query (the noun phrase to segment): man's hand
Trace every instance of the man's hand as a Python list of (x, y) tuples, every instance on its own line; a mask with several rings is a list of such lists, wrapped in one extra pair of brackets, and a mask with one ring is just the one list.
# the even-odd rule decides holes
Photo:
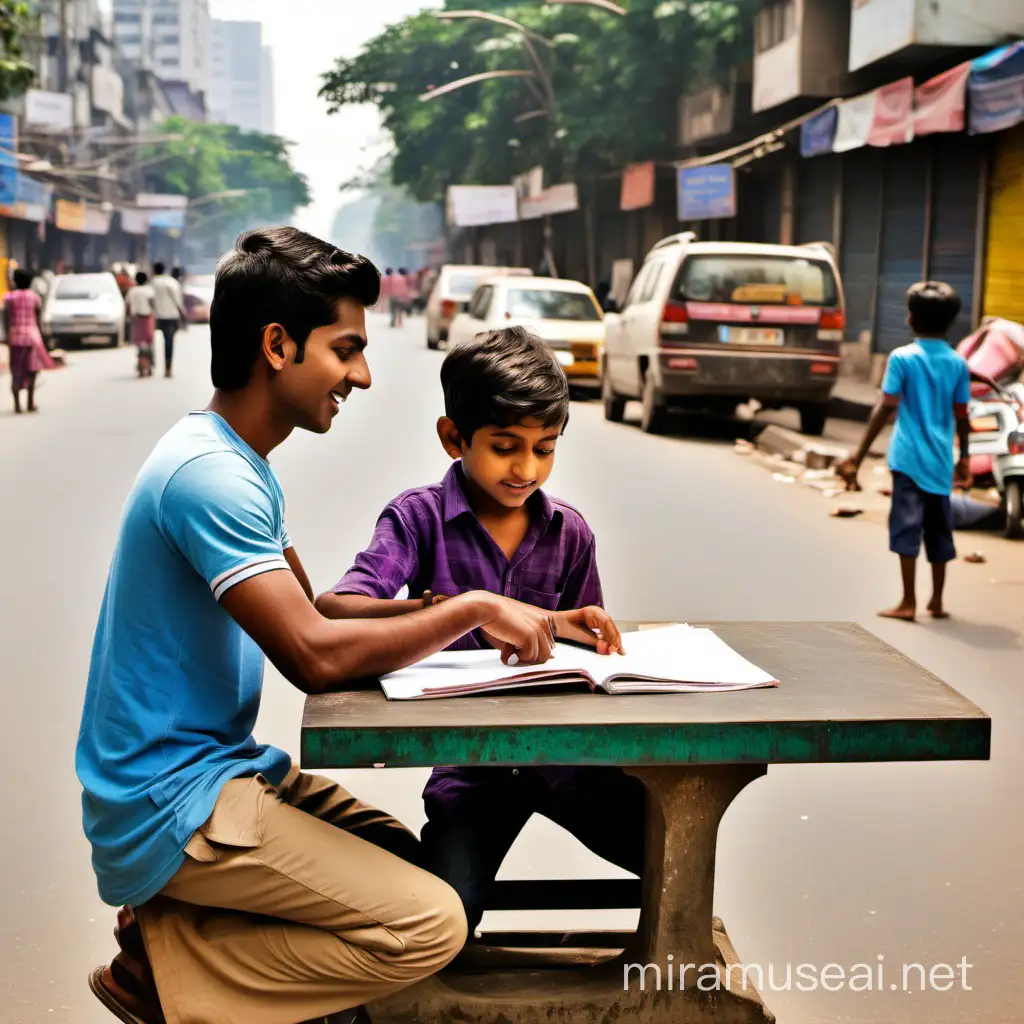
[(969, 490), (973, 484), (973, 478), (970, 469), (970, 461), (968, 457), (962, 457), (957, 462), (954, 473), (954, 485), (964, 490)]
[(476, 595), (486, 600), (491, 617), (482, 624), (482, 628), (490, 641), (502, 651), (502, 661), (508, 665), (513, 655), (517, 660), (512, 664), (527, 665), (537, 665), (545, 663), (552, 656), (555, 640), (555, 625), (552, 613), (501, 596), (478, 591)]
[(557, 633), (559, 637), (595, 646), (599, 654), (606, 655), (623, 654), (621, 634), (613, 619), (604, 609), (598, 606), (588, 606), (583, 608), (556, 613), (555, 618)]
[(851, 458), (839, 462), (835, 467), (835, 474), (845, 483), (847, 491), (855, 492), (863, 490), (858, 480), (858, 476), (860, 465), (857, 461)]

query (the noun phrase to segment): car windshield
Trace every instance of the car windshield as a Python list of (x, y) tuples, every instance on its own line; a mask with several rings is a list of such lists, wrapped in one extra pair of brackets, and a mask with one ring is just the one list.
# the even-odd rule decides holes
[(509, 290), (507, 312), (512, 317), (546, 320), (579, 321), (598, 321), (601, 317), (600, 312), (590, 294), (550, 289), (524, 289), (516, 288)]
[(118, 291), (116, 283), (105, 275), (83, 275), (58, 279), (55, 294), (55, 299), (68, 300), (92, 300)]
[(463, 273), (454, 275), (449, 279), (448, 290), (452, 299), (460, 301), (466, 301), (471, 297), (482, 280), (492, 275), (488, 272), (477, 275)]
[(838, 289), (833, 271), (827, 263), (806, 258), (750, 255), (698, 255), (685, 260), (674, 290), (676, 297), (686, 300), (739, 303), (830, 306), (838, 303)]

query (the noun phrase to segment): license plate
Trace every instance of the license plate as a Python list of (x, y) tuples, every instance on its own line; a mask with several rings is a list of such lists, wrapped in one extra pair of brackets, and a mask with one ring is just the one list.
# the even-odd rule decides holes
[(719, 340), (724, 343), (751, 345), (782, 345), (784, 340), (784, 331), (779, 328), (757, 328), (735, 327), (720, 325), (718, 329)]
[(556, 357), (562, 366), (568, 366), (574, 364), (574, 356), (571, 351), (563, 350), (555, 350)]

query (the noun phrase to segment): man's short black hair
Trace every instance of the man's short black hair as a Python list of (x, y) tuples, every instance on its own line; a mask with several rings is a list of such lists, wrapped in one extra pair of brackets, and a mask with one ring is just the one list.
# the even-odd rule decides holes
[(165, 274), (166, 267), (163, 262), (156, 262), (153, 266), (153, 271), (155, 275), (159, 276)]
[(363, 256), (353, 255), (291, 226), (251, 230), (240, 235), (233, 250), (221, 258), (217, 267), (210, 319), (212, 382), (217, 389), (231, 390), (247, 386), (260, 350), (265, 326), (278, 322), (297, 345), (296, 363), (303, 360), (306, 341), (312, 331), (337, 320), (337, 302), (348, 297), (369, 308), (379, 300), (380, 276), (375, 266)]
[(135, 276), (136, 284), (140, 286), (145, 285), (148, 281), (148, 275), (143, 271), (138, 271)]
[(446, 414), (455, 424), (465, 443), (469, 445), (475, 432), (485, 426), (512, 426), (530, 418), (539, 420), (544, 426), (564, 428), (568, 421), (570, 400), (569, 385), (563, 369), (549, 347), (534, 334), (522, 327), (509, 327), (482, 334), (452, 349), (442, 363), (441, 376)]
[(916, 335), (924, 337), (945, 338), (950, 328), (961, 311), (962, 301), (952, 286), (942, 281), (925, 281), (913, 285), (907, 292), (907, 302), (910, 326)]

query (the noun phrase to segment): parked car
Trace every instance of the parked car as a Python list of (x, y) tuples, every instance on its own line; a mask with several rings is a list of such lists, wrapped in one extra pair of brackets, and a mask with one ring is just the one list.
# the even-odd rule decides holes
[(54, 339), (54, 343), (58, 348), (81, 343), (88, 339), (101, 338), (113, 347), (123, 344), (125, 339), (125, 304), (114, 273), (99, 273), (57, 275), (44, 306), (42, 321), (44, 334)]
[(580, 282), (552, 278), (505, 276), (486, 280), (475, 291), (465, 312), (457, 315), (449, 327), (449, 345), (457, 345), (481, 332), (514, 325), (527, 327), (545, 341), (554, 352), (573, 386), (598, 390), (600, 386), (599, 368), (605, 328), (603, 314), (591, 289)]
[(188, 276), (183, 285), (183, 296), (189, 323), (194, 324), (208, 324), (210, 319), (210, 310), (213, 298), (215, 275)]
[(739, 403), (755, 399), (768, 408), (797, 407), (803, 433), (819, 436), (825, 430), (827, 405), (837, 379), (845, 321), (843, 288), (830, 246), (823, 244), (788, 246), (725, 242), (699, 242), (691, 231), (663, 239), (649, 252), (619, 312), (607, 318), (607, 335), (602, 370), (602, 396), (607, 419), (621, 422), (627, 398), (642, 400), (641, 428), (650, 433), (662, 430), (671, 407), (732, 413)]
[(481, 282), (487, 278), (505, 275), (530, 275), (531, 271), (526, 268), (498, 267), (474, 265), (445, 265), (441, 270), (426, 305), (427, 344), (430, 349), (437, 349), (441, 342), (448, 340), (450, 325), (457, 315), (466, 310), (469, 300)]

